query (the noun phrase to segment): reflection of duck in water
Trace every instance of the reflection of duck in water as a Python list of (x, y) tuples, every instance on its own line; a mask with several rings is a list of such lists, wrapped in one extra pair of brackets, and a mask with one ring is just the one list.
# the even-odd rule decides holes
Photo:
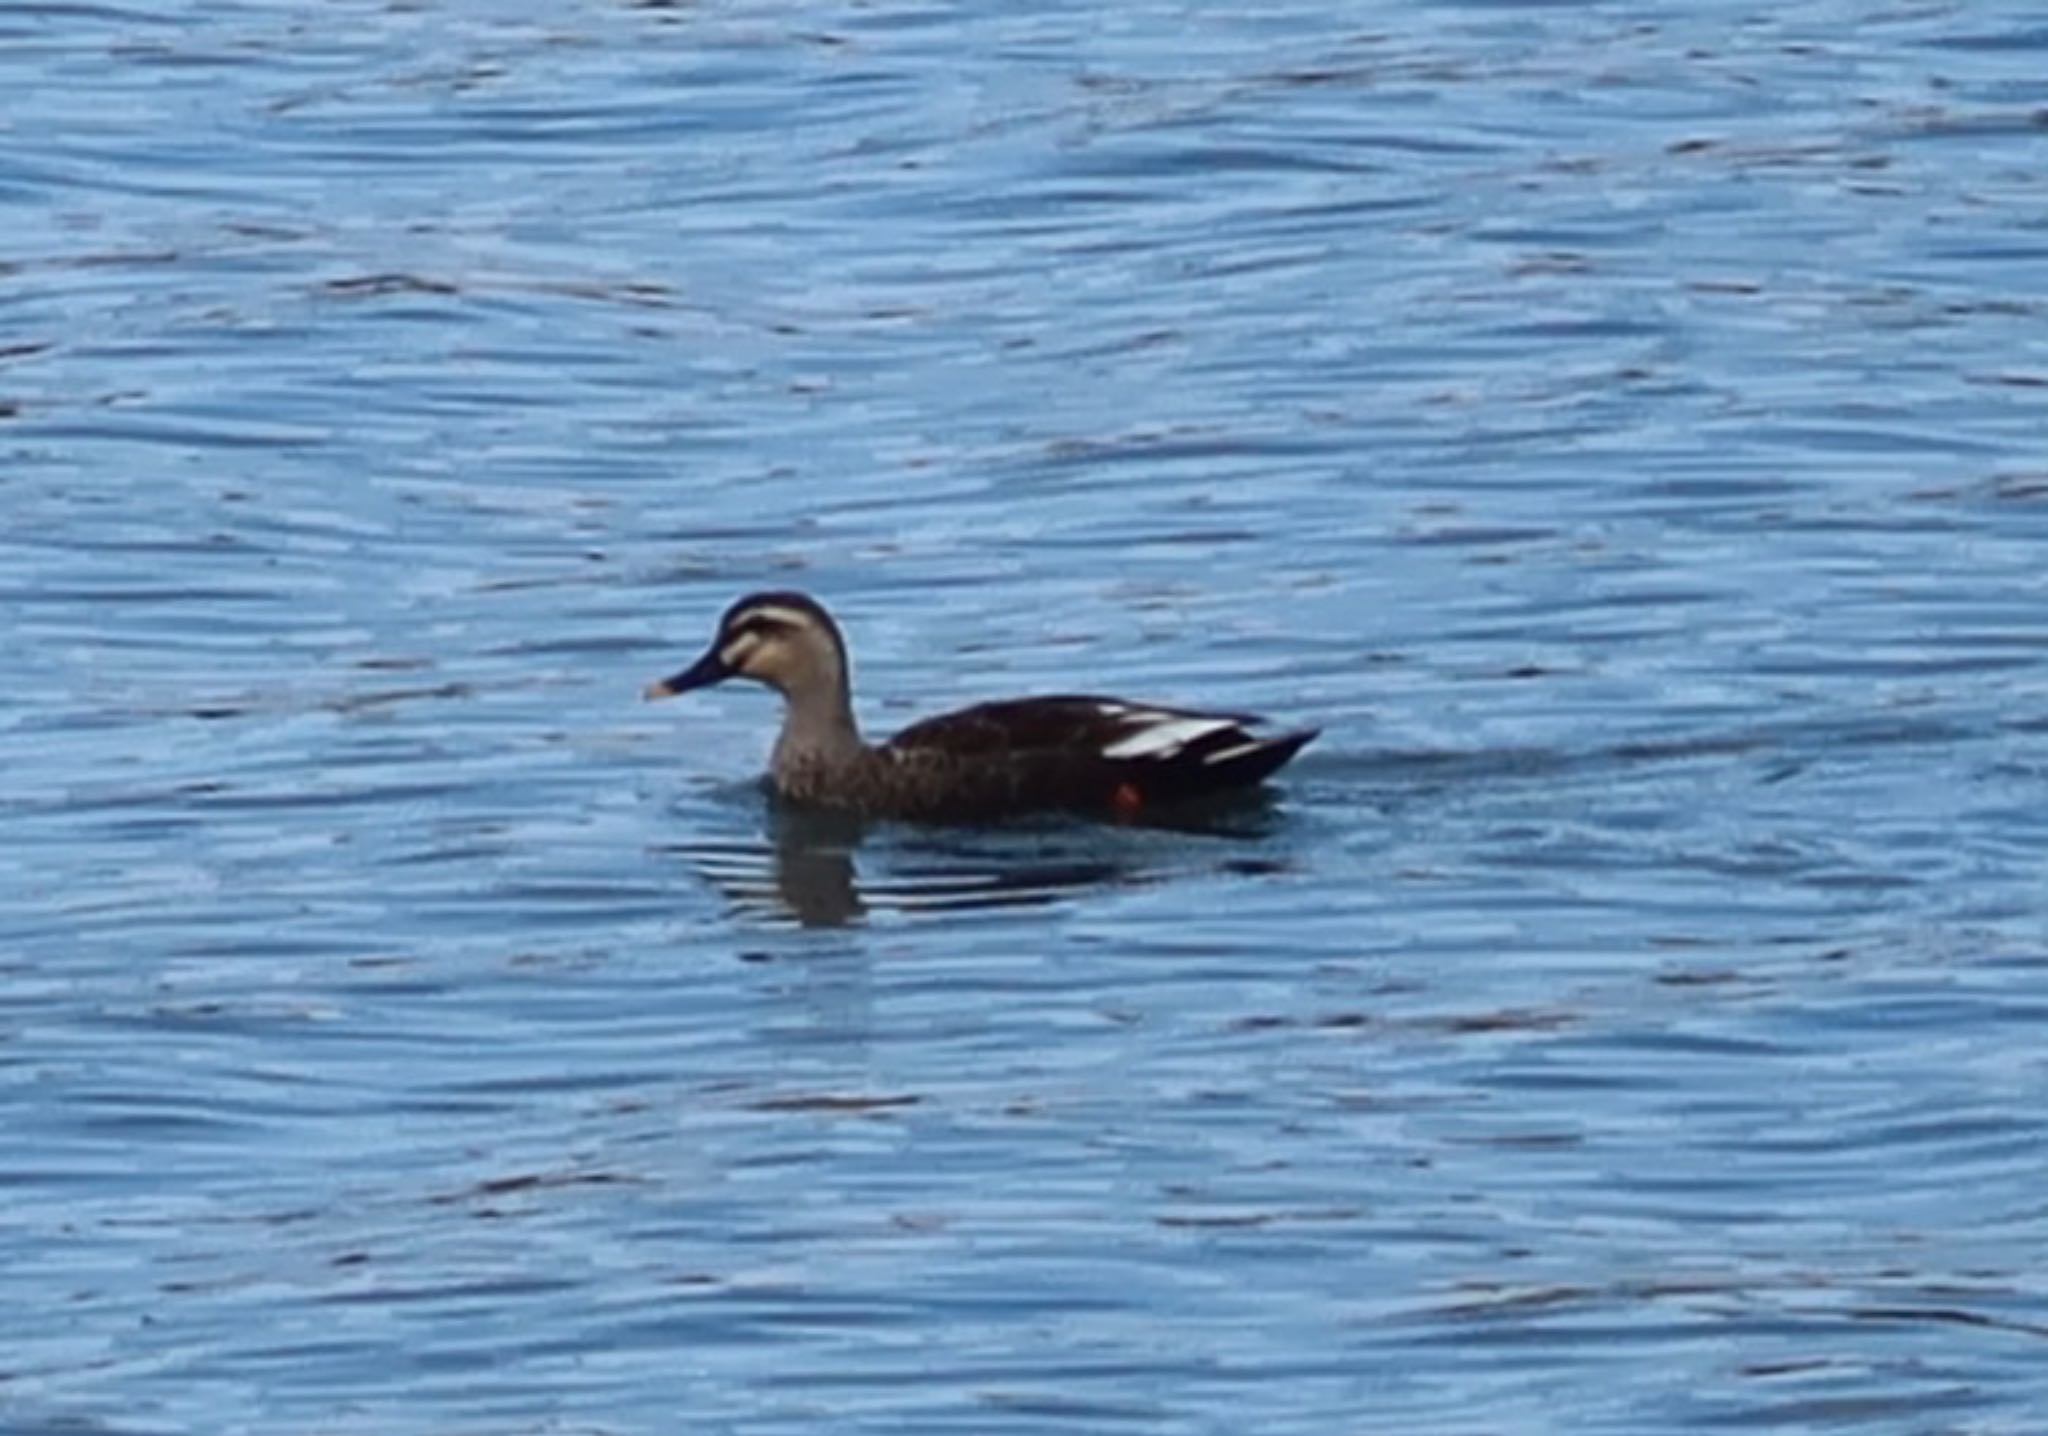
[(956, 829), (896, 833), (855, 865), (869, 826), (861, 817), (840, 811), (772, 804), (765, 813), (765, 845), (740, 841), (696, 842), (678, 849), (698, 872), (718, 887), (739, 914), (813, 927), (839, 927), (879, 914), (900, 915), (1048, 905), (1075, 891), (1144, 883), (1161, 877), (1161, 870), (1135, 853), (1102, 843), (1103, 830), (1076, 827), (979, 833)]
[(1061, 695), (987, 703), (917, 722), (881, 746), (862, 741), (850, 702), (850, 662), (838, 627), (822, 606), (799, 592), (765, 592), (743, 598), (726, 610), (712, 645), (691, 667), (646, 689), (648, 698), (669, 696), (739, 676), (776, 688), (786, 700), (785, 720), (771, 760), (769, 783), (778, 798), (875, 817), (954, 821), (998, 819), (1031, 812), (1064, 811), (1132, 819), (1150, 810), (1256, 786), (1287, 762), (1318, 730), (1304, 729), (1260, 736), (1255, 717), (1163, 708), (1102, 697)]
[(828, 812), (802, 813), (770, 810), (768, 831), (773, 845), (773, 888), (780, 905), (804, 927), (837, 927), (863, 918), (866, 912), (852, 857), (864, 837), (861, 823), (849, 815)]

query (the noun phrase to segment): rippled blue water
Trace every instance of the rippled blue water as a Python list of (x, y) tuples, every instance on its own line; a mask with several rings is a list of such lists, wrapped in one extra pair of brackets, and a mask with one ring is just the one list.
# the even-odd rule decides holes
[[(2020, 3), (1269, 6), (251, 3), (0, 9), (0, 755), (0, 1426), (10, 1432), (2035, 1432), (2048, 1423), (2043, 1017), (2048, 1017), (2048, 27)], [(850, 629), (868, 726), (1006, 692), (1100, 687), (1325, 725), (1267, 809), (1221, 830), (854, 831), (770, 815), (752, 787), (775, 719), (766, 696), (728, 689), (646, 709), (638, 687), (693, 654), (732, 595), (771, 583), (818, 591)]]

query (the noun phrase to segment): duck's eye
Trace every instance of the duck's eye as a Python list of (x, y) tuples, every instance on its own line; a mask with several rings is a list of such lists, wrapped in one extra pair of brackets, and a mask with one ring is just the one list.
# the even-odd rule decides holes
[(731, 628), (720, 648), (720, 659), (730, 668), (737, 668), (766, 643), (787, 636), (787, 626), (774, 620), (750, 615)]
[(720, 646), (719, 657), (728, 668), (738, 668), (760, 645), (762, 639), (758, 630), (743, 626), (733, 631)]

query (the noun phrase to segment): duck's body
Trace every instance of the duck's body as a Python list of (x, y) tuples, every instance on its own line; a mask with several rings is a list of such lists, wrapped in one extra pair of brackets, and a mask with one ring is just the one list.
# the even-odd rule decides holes
[(987, 703), (921, 720), (886, 742), (838, 760), (778, 744), (769, 777), (778, 794), (788, 800), (897, 817), (976, 819), (1058, 810), (1131, 817), (1148, 808), (1180, 803), (1255, 784), (1281, 766), (1315, 734), (1305, 731), (1258, 739), (1245, 727), (1250, 718), (1139, 706), (1108, 698), (1060, 695)]
[(1059, 695), (986, 703), (918, 721), (881, 745), (866, 745), (853, 718), (846, 647), (832, 618), (813, 599), (790, 591), (743, 597), (725, 613), (712, 646), (692, 667), (648, 688), (648, 697), (662, 697), (743, 675), (781, 690), (787, 703), (784, 725), (771, 759), (768, 780), (774, 793), (791, 802), (881, 817), (950, 821), (989, 820), (1051, 810), (1131, 818), (1151, 808), (1203, 799), (1261, 783), (1316, 735), (1314, 728), (1261, 736), (1255, 717), (1167, 708), (1087, 695)]

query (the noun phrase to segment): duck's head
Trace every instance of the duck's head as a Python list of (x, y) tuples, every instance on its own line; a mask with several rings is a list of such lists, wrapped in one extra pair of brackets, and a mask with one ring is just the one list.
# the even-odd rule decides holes
[(714, 640), (702, 656), (689, 667), (644, 689), (650, 701), (709, 686), (733, 677), (748, 678), (774, 688), (793, 701), (813, 693), (828, 695), (845, 693), (848, 671), (844, 643), (836, 624), (819, 602), (795, 591), (770, 591), (752, 594), (733, 603), (721, 618)]

